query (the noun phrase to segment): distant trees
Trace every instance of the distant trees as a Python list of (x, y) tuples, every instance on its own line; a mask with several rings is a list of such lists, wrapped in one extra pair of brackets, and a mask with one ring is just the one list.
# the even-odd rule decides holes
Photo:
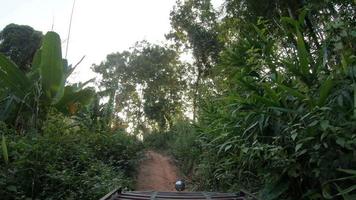
[(121, 120), (134, 126), (136, 131), (147, 128), (146, 124), (152, 128), (162, 130), (168, 128), (173, 122), (174, 118), (182, 114), (182, 98), (185, 85), (183, 75), (184, 65), (178, 59), (178, 54), (173, 50), (167, 47), (157, 45), (153, 45), (146, 42), (136, 43), (136, 45), (131, 52), (127, 51), (108, 55), (106, 60), (100, 64), (93, 66), (93, 70), (102, 75), (102, 79), (99, 84), (103, 95), (108, 97), (107, 110), (107, 118), (118, 118), (117, 113), (121, 113), (125, 116)]
[(41, 32), (34, 30), (31, 26), (12, 24), (8, 24), (0, 33), (0, 53), (2, 53), (16, 63), (22, 71), (28, 71), (31, 67), (32, 60), (37, 49), (40, 47), (42, 38), (43, 36)]

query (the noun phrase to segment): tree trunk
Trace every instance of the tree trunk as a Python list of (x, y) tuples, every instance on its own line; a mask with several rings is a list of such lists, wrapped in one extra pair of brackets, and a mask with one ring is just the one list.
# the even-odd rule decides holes
[(201, 75), (201, 70), (199, 66), (198, 68), (198, 72), (196, 81), (194, 85), (194, 88), (195, 92), (194, 90), (193, 105), (193, 121), (196, 121), (197, 117), (197, 106), (199, 94), (199, 90)]

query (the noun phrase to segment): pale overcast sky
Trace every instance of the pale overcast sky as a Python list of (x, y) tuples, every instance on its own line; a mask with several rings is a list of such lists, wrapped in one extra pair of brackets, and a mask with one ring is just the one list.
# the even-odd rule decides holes
[[(175, 0), (76, 0), (72, 25), (68, 55), (69, 63), (76, 64), (84, 54), (86, 59), (82, 62), (71, 78), (74, 82), (88, 80), (96, 75), (91, 72), (90, 68), (93, 63), (99, 63), (104, 60), (107, 54), (129, 49), (136, 41), (147, 40), (153, 43), (161, 43), (165, 41), (164, 34), (168, 33), (170, 29), (169, 14), (175, 4)], [(73, 0), (0, 0), (1, 5), (0, 10), (0, 30), (10, 23), (28, 25), (44, 33), (52, 29), (52, 24), (54, 25), (53, 30), (60, 34), (62, 40), (66, 40)], [(65, 54), (65, 43), (62, 43), (62, 53)], [(215, 0), (214, 3), (219, 2), (222, 0)]]

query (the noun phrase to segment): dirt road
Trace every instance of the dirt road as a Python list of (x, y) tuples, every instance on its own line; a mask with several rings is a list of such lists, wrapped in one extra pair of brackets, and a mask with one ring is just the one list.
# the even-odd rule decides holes
[(175, 182), (177, 178), (177, 169), (169, 157), (163, 155), (153, 151), (147, 151), (145, 160), (141, 162), (138, 175), (136, 190), (147, 191), (147, 190), (162, 191), (175, 191)]

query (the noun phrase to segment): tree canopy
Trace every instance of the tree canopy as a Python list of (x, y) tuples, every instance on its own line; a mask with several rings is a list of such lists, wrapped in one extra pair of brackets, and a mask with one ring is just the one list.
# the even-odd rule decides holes
[(182, 97), (185, 86), (183, 74), (184, 70), (184, 66), (178, 59), (178, 54), (173, 50), (167, 47), (150, 44), (146, 42), (136, 43), (131, 52), (127, 51), (108, 55), (106, 61), (98, 65), (93, 65), (93, 70), (103, 76), (98, 86), (104, 91), (103, 95), (109, 97), (108, 103), (112, 111), (122, 112), (125, 116), (123, 120), (134, 125), (135, 128), (144, 126), (144, 124), (150, 124), (152, 128), (165, 129), (172, 125), (174, 118), (182, 115)]
[(20, 69), (24, 71), (28, 71), (31, 67), (32, 60), (36, 51), (40, 48), (42, 38), (43, 36), (41, 32), (34, 30), (31, 26), (12, 24), (8, 24), (0, 33), (0, 52), (7, 56), (18, 65)]

